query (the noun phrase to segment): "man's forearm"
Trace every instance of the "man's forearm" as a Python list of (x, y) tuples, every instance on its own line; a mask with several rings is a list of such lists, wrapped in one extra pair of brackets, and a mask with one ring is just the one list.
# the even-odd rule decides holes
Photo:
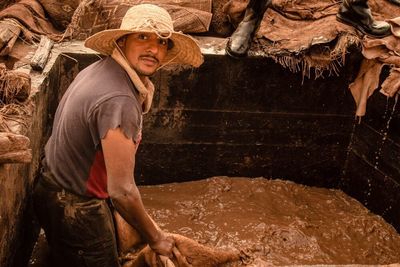
[(146, 240), (150, 245), (158, 240), (160, 232), (156, 225), (145, 210), (140, 194), (136, 186), (132, 185), (130, 189), (122, 193), (116, 194), (111, 196), (111, 199), (115, 208), (127, 222), (141, 233)]

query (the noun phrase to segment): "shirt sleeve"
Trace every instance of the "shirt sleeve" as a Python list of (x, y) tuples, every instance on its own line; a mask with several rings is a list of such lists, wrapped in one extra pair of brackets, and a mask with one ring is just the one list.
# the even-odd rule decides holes
[(130, 96), (115, 96), (97, 105), (96, 107), (90, 115), (89, 120), (89, 127), (94, 145), (97, 147), (110, 129), (115, 129), (120, 127), (125, 136), (135, 142), (138, 142), (140, 138), (142, 125), (142, 112), (140, 111), (138, 102)]

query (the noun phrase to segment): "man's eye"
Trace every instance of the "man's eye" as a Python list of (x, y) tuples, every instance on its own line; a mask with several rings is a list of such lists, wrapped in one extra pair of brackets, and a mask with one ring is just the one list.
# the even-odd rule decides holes
[(138, 37), (138, 39), (143, 40), (147, 40), (148, 38), (148, 36), (144, 34), (139, 34)]
[(159, 44), (165, 46), (169, 45), (168, 44), (168, 39), (164, 39), (160, 38), (159, 40)]

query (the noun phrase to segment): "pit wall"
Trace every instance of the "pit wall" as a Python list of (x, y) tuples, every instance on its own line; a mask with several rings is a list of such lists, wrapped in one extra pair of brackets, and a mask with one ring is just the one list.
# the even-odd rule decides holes
[(33, 245), (36, 239), (39, 229), (32, 211), (31, 193), (40, 169), (40, 163), (43, 153), (43, 148), (49, 134), (51, 124), (51, 120), (60, 97), (59, 91), (64, 91), (78, 71), (78, 66), (76, 62), (65, 61), (55, 53), (45, 70), (43, 74), (31, 71), (22, 67), (17, 69), (24, 72), (30, 73), (32, 85), (32, 101), (35, 105), (34, 112), (31, 119), (31, 124), (26, 134), (29, 138), (32, 151), (32, 162), (29, 164), (0, 164), (0, 195), (1, 197), (0, 206), (0, 267), (23, 267), (27, 266)]
[(356, 124), (348, 158), (345, 167), (345, 180), (342, 186), (343, 190), (353, 197), (357, 199), (373, 212), (381, 215), (400, 232), (400, 121), (400, 101), (396, 102), (395, 98), (388, 98), (377, 91), (368, 99), (366, 116), (362, 118), (360, 123)]
[[(32, 97), (36, 107), (32, 119), (32, 124), (29, 130), (26, 134), (29, 137), (33, 156), (31, 164), (0, 164), (0, 194), (1, 198), (0, 205), (0, 266), (23, 266), (21, 260), (27, 257), (28, 251), (24, 248), (24, 245), (33, 241), (34, 235), (32, 224), (32, 219), (30, 195), (34, 181), (39, 169), (40, 153), (44, 140), (44, 131), (47, 127), (47, 108), (49, 102), (46, 84), (43, 84), (38, 87), (39, 91)], [(41, 81), (46, 82), (46, 80)]]
[(343, 168), (353, 120), (354, 103), (347, 89), (349, 76), (352, 72), (348, 69), (342, 69), (342, 77), (332, 77), (324, 79), (303, 79), (300, 74), (293, 74), (271, 60), (264, 58), (248, 58), (236, 60), (223, 56), (206, 56), (205, 62), (199, 70), (189, 69), (178, 72), (162, 72), (154, 77), (155, 83), (159, 85), (151, 113), (145, 117), (143, 136), (143, 142), (139, 148), (136, 177), (141, 183), (152, 184), (198, 179), (218, 175), (278, 178), (288, 179), (304, 184), (328, 187), (336, 187)]
[[(354, 103), (347, 85), (355, 78), (361, 58), (360, 54), (350, 54), (347, 63), (340, 71), (340, 75), (317, 80), (304, 78), (299, 73), (293, 74), (270, 59), (257, 57), (235, 60), (225, 56), (220, 48), (210, 52), (203, 49), (205, 63), (198, 69), (182, 68), (162, 70), (152, 78), (157, 88), (151, 112), (144, 117), (143, 139), (137, 156), (136, 179), (139, 184), (154, 184), (195, 180), (217, 175), (276, 178), (286, 179), (308, 185), (343, 189), (389, 221), (400, 231), (398, 216), (400, 191), (399, 184), (399, 145), (398, 109), (392, 121), (389, 133), (390, 137), (384, 144), (379, 166), (375, 170), (371, 160), (381, 138), (378, 125), (386, 125), (381, 116), (381, 99), (369, 101), (367, 115), (360, 124), (354, 125)], [(53, 115), (60, 99), (70, 83), (80, 70), (97, 60), (98, 56), (83, 48), (82, 42), (56, 46), (43, 74), (33, 74), (33, 87), (37, 89), (34, 99), (36, 107), (29, 136), (32, 142), (33, 160), (31, 165), (0, 165), (0, 195), (7, 200), (0, 203), (0, 267), (26, 266), (38, 228), (31, 213), (30, 196), (37, 175), (45, 141), (49, 135)], [(367, 191), (369, 182), (373, 190)]]

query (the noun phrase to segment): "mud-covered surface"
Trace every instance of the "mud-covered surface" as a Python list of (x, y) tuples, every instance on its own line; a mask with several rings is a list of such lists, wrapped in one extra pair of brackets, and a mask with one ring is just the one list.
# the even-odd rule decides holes
[(357, 201), (338, 190), (308, 187), (296, 184), (288, 181), (276, 180), (240, 178), (214, 177), (207, 180), (151, 186), (144, 186), (140, 189), (146, 208), (160, 226), (165, 230), (192, 238), (205, 245), (217, 247), (234, 247), (247, 253), (249, 257), (246, 261), (234, 265), (262, 265), (268, 263), (272, 265), (307, 264), (385, 264), (400, 263), (400, 235), (380, 217), (371, 213)]
[[(338, 190), (308, 187), (288, 181), (259, 178), (241, 178), (213, 177), (206, 180), (150, 186), (141, 186), (140, 189), (144, 203), (148, 211), (162, 229), (168, 232), (182, 235), (195, 240), (204, 245), (227, 251), (231, 248), (241, 251), (242, 259), (223, 266), (255, 266), (337, 264), (382, 265), (400, 263), (400, 236), (393, 227), (384, 221), (381, 217), (371, 213), (357, 201)], [(46, 258), (48, 249), (42, 232), (28, 266), (33, 267), (48, 267)]]

